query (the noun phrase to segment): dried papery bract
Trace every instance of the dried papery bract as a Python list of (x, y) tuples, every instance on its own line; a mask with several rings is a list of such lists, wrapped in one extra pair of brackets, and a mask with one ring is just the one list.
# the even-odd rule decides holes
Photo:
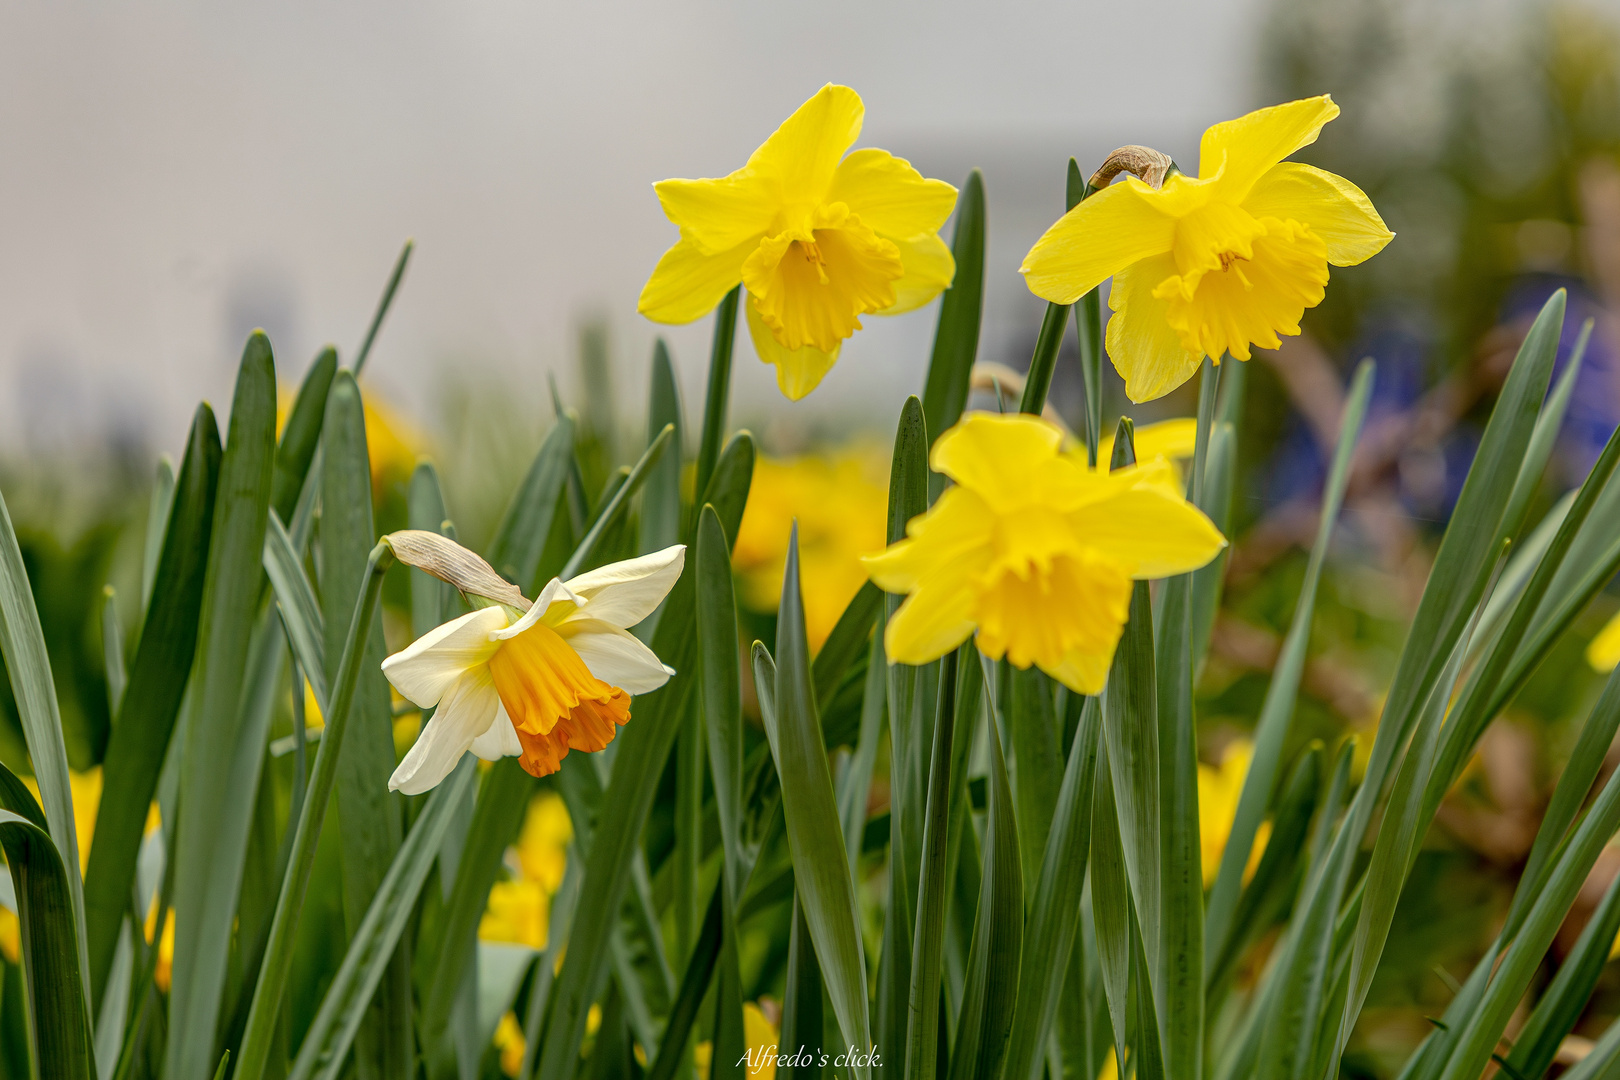
[(467, 598), (480, 597), (524, 611), (530, 609), (531, 601), (523, 596), (520, 589), (500, 576), (484, 559), (452, 540), (439, 534), (423, 530), (402, 530), (385, 536), (399, 562), (421, 570), (454, 586)]
[(1129, 173), (1155, 189), (1160, 189), (1175, 164), (1169, 156), (1151, 148), (1138, 145), (1126, 145), (1113, 151), (1093, 174), (1088, 182), (1089, 187), (1096, 191), (1106, 187), (1121, 173)]

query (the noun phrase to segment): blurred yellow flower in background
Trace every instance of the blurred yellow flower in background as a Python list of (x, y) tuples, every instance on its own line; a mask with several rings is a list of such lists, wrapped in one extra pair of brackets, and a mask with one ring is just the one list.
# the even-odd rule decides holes
[(752, 154), (745, 166), (720, 179), (665, 179), (654, 187), (667, 218), (680, 229), (680, 240), (663, 255), (642, 292), (637, 310), (656, 323), (688, 323), (708, 313), (740, 282), (747, 288), (746, 319), (759, 359), (776, 366), (781, 393), (795, 401), (810, 393), (835, 363), (843, 342), (861, 327), (861, 314), (898, 314), (924, 305), (951, 284), (955, 260), (937, 232), (955, 207), (956, 189), (943, 181), (926, 179), (906, 161), (877, 148), (846, 153), (859, 137), (865, 113), (860, 96), (848, 87), (828, 84), (800, 107)]
[(757, 458), (752, 484), (733, 553), (733, 564), (741, 580), (741, 601), (753, 611), (775, 613), (779, 604), (791, 525), (796, 518), (799, 525), (800, 569), (808, 640), (811, 651), (818, 650), (867, 576), (860, 557), (882, 551), (886, 536), (888, 459), (877, 445), (851, 447), (826, 454), (783, 459)]
[(1284, 159), (1315, 141), (1322, 127), (1340, 112), (1325, 95), (1263, 109), (1207, 129), (1200, 143), (1200, 176), (1193, 178), (1172, 170), (1158, 189), (1133, 176), (1093, 194), (1052, 225), (1027, 255), (1021, 271), (1033, 293), (1054, 303), (1070, 304), (1112, 276), (1106, 348), (1133, 402), (1161, 397), (1186, 381), (1207, 355), (1218, 363), (1226, 354), (1247, 361), (1251, 345), (1275, 350), (1281, 335), (1298, 335), (1302, 312), (1322, 302), (1331, 266), (1353, 266), (1377, 254), (1393, 236), (1363, 192), (1343, 177)]
[(0, 907), (0, 954), (8, 963), (15, 964), (19, 963), (20, 951), (20, 923), (17, 915), (8, 908)]
[[(154, 983), (163, 993), (168, 993), (170, 988), (175, 942), (175, 918), (174, 911), (171, 907), (166, 913), (161, 940), (158, 944), (158, 955), (153, 976)], [(155, 935), (158, 910), (158, 897), (154, 896), (144, 924), (144, 935), (148, 945), (152, 943)]]
[(504, 1075), (514, 1077), (518, 1075), (527, 1046), (521, 1026), (513, 1012), (508, 1011), (501, 1017), (494, 1035), (493, 1043), (499, 1054), (499, 1065)]
[[(1235, 817), (1242, 789), (1253, 755), (1253, 745), (1248, 739), (1235, 739), (1225, 747), (1218, 765), (1197, 764), (1197, 777), (1202, 869), (1205, 888), (1214, 884)], [(1270, 834), (1270, 822), (1263, 822), (1256, 834), (1244, 873), (1244, 882), (1248, 881), (1257, 868)]]
[(1031, 416), (972, 413), (939, 437), (930, 454), (931, 467), (954, 480), (928, 512), (909, 521), (906, 538), (864, 561), (874, 582), (886, 591), (908, 595), (887, 625), (885, 643), (890, 663), (922, 664), (938, 658), (973, 635), (983, 654), (1024, 669), (1034, 665), (1078, 693), (1095, 694), (1101, 690), (1128, 615), (1133, 581), (1189, 572), (1211, 561), (1226, 543), (1209, 519), (1186, 500), (1169, 463), (1161, 459), (1103, 473), (1062, 451), (1063, 433), (1055, 424)]
[(1620, 613), (1618, 613), (1593, 637), (1586, 650), (1585, 655), (1588, 662), (1596, 671), (1606, 673), (1612, 671), (1620, 662)]
[(507, 850), (506, 860), (512, 878), (494, 883), (477, 933), (481, 940), (519, 944), (538, 950), (546, 948), (549, 931), (550, 902), (561, 884), (566, 865), (567, 849), (573, 838), (572, 824), (560, 795), (546, 790), (531, 799), (517, 845)]
[[(89, 856), (103, 784), (101, 768), (97, 766), (83, 772), (69, 772), (70, 792), (73, 807), (81, 877), (88, 865)], [(21, 777), (23, 783), (37, 801), (42, 798), (34, 776)], [(147, 832), (152, 828), (156, 812), (155, 803), (149, 810)]]
[[(779, 1036), (777, 1028), (755, 1002), (745, 1002), (743, 1006), (744, 1034), (751, 1064), (747, 1067), (745, 1076), (773, 1080), (776, 1073), (775, 1056), (782, 1051), (777, 1049)], [(707, 1080), (711, 1076), (713, 1052), (712, 1042), (706, 1040), (694, 1046), (693, 1057), (700, 1080)]]
[[(1135, 429), (1132, 442), (1137, 462), (1150, 462), (1161, 458), (1177, 462), (1189, 459), (1195, 454), (1196, 418), (1187, 417), (1171, 419), (1144, 425)], [(1112, 458), (1115, 437), (1109, 436), (1099, 441), (1098, 469), (1107, 471)], [(1082, 457), (1085, 451), (1082, 446), (1077, 452)]]

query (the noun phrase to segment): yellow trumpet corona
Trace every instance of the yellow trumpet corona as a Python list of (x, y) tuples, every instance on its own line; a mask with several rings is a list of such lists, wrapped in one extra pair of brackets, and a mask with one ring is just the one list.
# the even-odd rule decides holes
[(1079, 694), (1099, 693), (1128, 615), (1132, 581), (1189, 572), (1210, 562), (1226, 542), (1211, 521), (1184, 498), (1164, 458), (1107, 473), (1088, 470), (1083, 459), (1062, 450), (1063, 431), (1043, 418), (974, 413), (940, 436), (931, 453), (931, 466), (954, 481), (930, 511), (911, 520), (906, 538), (864, 561), (874, 582), (888, 592), (908, 595), (886, 628), (885, 644), (889, 661), (918, 665), (940, 657), (973, 635), (983, 654), (1025, 668), (1035, 665)]
[(906, 161), (876, 148), (846, 153), (860, 135), (865, 109), (859, 95), (849, 87), (828, 84), (800, 107), (753, 153), (744, 167), (718, 179), (669, 179), (654, 185), (664, 212), (680, 229), (680, 240), (663, 255), (641, 294), (637, 310), (656, 323), (688, 323), (708, 313), (740, 282), (747, 288), (746, 319), (759, 359), (776, 366), (780, 390), (796, 401), (811, 392), (835, 363), (843, 341), (860, 328), (863, 313), (896, 314), (922, 306), (951, 284), (954, 259), (937, 232), (954, 207), (956, 191), (949, 183), (925, 178)]
[(1034, 294), (1056, 303), (1070, 304), (1111, 276), (1107, 349), (1134, 402), (1161, 397), (1189, 379), (1204, 357), (1250, 359), (1252, 345), (1277, 349), (1280, 335), (1297, 335), (1303, 311), (1322, 302), (1331, 266), (1353, 266), (1375, 255), (1393, 237), (1365, 194), (1343, 177), (1284, 158), (1315, 141), (1322, 127), (1340, 112), (1327, 94), (1268, 108), (1208, 128), (1201, 139), (1199, 177), (1173, 172), (1157, 190), (1133, 176), (1093, 194), (1049, 228), (1027, 255), (1021, 270)]

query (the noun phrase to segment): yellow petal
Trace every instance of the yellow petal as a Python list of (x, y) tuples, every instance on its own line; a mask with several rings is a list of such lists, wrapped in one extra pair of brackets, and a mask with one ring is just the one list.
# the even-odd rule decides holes
[(905, 273), (896, 245), (847, 215), (838, 223), (814, 230), (812, 242), (783, 233), (766, 238), (743, 264), (743, 280), (752, 298), (751, 303), (776, 340), (788, 350), (810, 345), (827, 353), (837, 348), (838, 343), (862, 327), (858, 316), (888, 308), (897, 301), (893, 283)]
[[(1161, 421), (1136, 428), (1133, 437), (1133, 445), (1137, 461), (1145, 462), (1160, 458), (1179, 460), (1192, 457), (1195, 450), (1197, 418), (1184, 417)], [(1110, 435), (1099, 442), (1098, 459), (1100, 468), (1107, 470), (1112, 457), (1114, 438)]]
[(937, 233), (929, 233), (909, 240), (895, 241), (904, 271), (903, 276), (892, 284), (897, 298), (893, 305), (873, 314), (888, 316), (908, 312), (927, 304), (953, 283), (955, 267), (952, 251)]
[(837, 167), (826, 202), (843, 201), (869, 228), (891, 239), (899, 240), (937, 232), (949, 216), (955, 204), (956, 188), (942, 181), (926, 178), (907, 161), (880, 149), (862, 149), (848, 155)]
[(1037, 417), (1019, 414), (1007, 415), (971, 412), (936, 440), (930, 455), (930, 466), (982, 497), (991, 499), (1005, 489), (1008, 476), (1024, 478), (1057, 456), (1064, 434), (1053, 424)]
[(1105, 652), (1090, 652), (1075, 650), (1066, 654), (1061, 664), (1043, 669), (1047, 674), (1075, 692), (1090, 696), (1101, 693), (1105, 686), (1112, 659), (1112, 650)]
[(690, 240), (704, 254), (718, 254), (751, 240), (756, 241), (770, 229), (779, 208), (768, 186), (744, 168), (721, 179), (669, 179), (655, 184), (655, 190), (667, 218), (681, 228), (683, 239)]
[(1200, 175), (1206, 177), (1221, 169), (1220, 196), (1225, 199), (1240, 203), (1264, 173), (1299, 149), (1314, 142), (1323, 126), (1339, 114), (1339, 109), (1327, 94), (1258, 110), (1236, 119), (1214, 125), (1205, 131), (1200, 142)]
[(638, 302), (638, 312), (655, 322), (680, 324), (693, 321), (711, 312), (730, 290), (742, 281), (742, 264), (754, 250), (747, 243), (717, 255), (704, 254), (694, 242), (683, 238), (664, 254), (644, 288)]
[(1256, 217), (1272, 217), (1304, 223), (1327, 245), (1327, 260), (1335, 266), (1356, 265), (1380, 251), (1393, 236), (1367, 197), (1358, 187), (1340, 176), (1305, 164), (1284, 162), (1267, 171), (1254, 185), (1242, 206)]
[(777, 342), (771, 330), (760, 317), (750, 296), (745, 302), (748, 329), (757, 354), (762, 362), (775, 365), (780, 391), (790, 400), (799, 401), (815, 388), (835, 363), (841, 350), (841, 341), (828, 353), (809, 345), (796, 349), (789, 349)]
[(1168, 304), (1154, 295), (1154, 289), (1167, 277), (1176, 273), (1175, 261), (1166, 253), (1133, 265), (1117, 274), (1108, 301), (1113, 313), (1107, 325), (1106, 344), (1109, 357), (1126, 384), (1127, 397), (1137, 404), (1164, 396), (1189, 379), (1198, 369), (1202, 356), (1187, 350), (1175, 329), (1170, 325)]
[(1121, 485), (1111, 496), (1086, 505), (1077, 515), (1077, 529), (1088, 547), (1104, 553), (1128, 568), (1136, 579), (1158, 578), (1189, 572), (1208, 564), (1227, 543), (1215, 525), (1170, 483), (1163, 470), (1112, 473), (1111, 478)]
[(930, 512), (908, 523), (908, 537), (878, 554), (861, 559), (875, 584), (890, 593), (910, 593), (886, 626), (885, 649), (891, 662), (921, 664), (938, 658), (964, 641), (975, 630), (972, 612), (977, 599), (979, 572), (993, 555), (992, 534), (995, 517), (981, 498), (965, 488), (955, 487), (943, 493)]
[(1054, 303), (1071, 304), (1102, 282), (1135, 262), (1171, 250), (1176, 223), (1151, 187), (1134, 178), (1128, 178), (1087, 198), (1053, 224), (1029, 251), (1020, 270), (1033, 294)]
[(852, 88), (828, 83), (793, 113), (750, 157), (748, 167), (755, 173), (779, 183), (779, 198), (783, 204), (819, 204), (823, 201), (842, 157), (859, 136), (864, 116), (864, 104)]
[(1594, 669), (1600, 672), (1612, 671), (1620, 662), (1620, 614), (1616, 614), (1599, 632), (1588, 645), (1585, 656), (1588, 662)]
[(966, 576), (948, 580), (930, 581), (904, 601), (887, 624), (884, 642), (888, 662), (916, 665), (928, 663), (955, 649), (974, 632), (975, 624), (971, 616), (976, 596)]

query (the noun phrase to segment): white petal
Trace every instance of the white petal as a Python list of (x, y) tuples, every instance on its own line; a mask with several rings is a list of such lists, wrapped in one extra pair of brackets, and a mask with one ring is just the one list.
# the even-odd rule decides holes
[(568, 617), (599, 620), (624, 629), (634, 625), (652, 613), (673, 587), (684, 566), (685, 545), (674, 545), (655, 553), (607, 565), (569, 580), (565, 586), (584, 599), (582, 610)]
[(432, 707), (458, 678), (472, 668), (486, 663), (499, 647), (490, 634), (506, 626), (507, 616), (502, 608), (492, 607), (479, 609), (431, 630), (402, 651), (382, 661), (382, 672), (401, 694), (421, 708)]
[(439, 707), (389, 780), (388, 789), (415, 795), (432, 789), (451, 772), (474, 741), (490, 727), (500, 708), (500, 701), (487, 666), (479, 666), (455, 682), (444, 695)]
[(470, 749), (477, 756), (487, 761), (494, 761), (505, 756), (519, 756), (523, 749), (509, 717), (502, 704), (494, 721), (484, 733), (473, 740)]
[(661, 662), (647, 646), (634, 636), (612, 624), (592, 619), (574, 618), (557, 628), (568, 645), (576, 651), (594, 676), (633, 695), (649, 692), (663, 685), (675, 671)]
[(557, 578), (553, 578), (545, 587), (538, 598), (518, 621), (492, 635), (499, 641), (517, 636), (542, 619), (553, 605), (559, 602), (572, 602), (577, 608), (585, 603), (584, 598), (576, 594)]

